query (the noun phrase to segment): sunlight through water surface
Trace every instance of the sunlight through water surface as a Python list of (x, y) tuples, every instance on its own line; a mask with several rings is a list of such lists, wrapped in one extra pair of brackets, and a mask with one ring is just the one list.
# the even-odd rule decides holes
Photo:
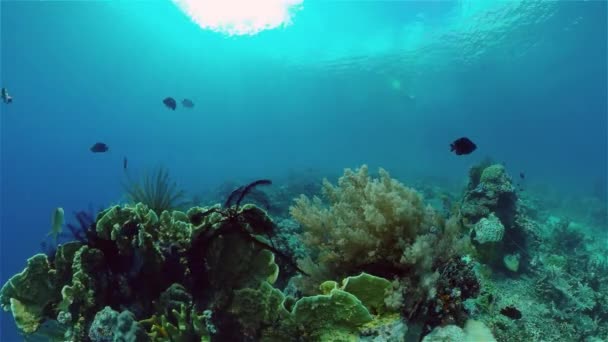
[(253, 35), (265, 30), (290, 25), (292, 17), (296, 11), (301, 9), (303, 0), (223, 0), (219, 1), (215, 0), (172, 0), (175, 4), (203, 29), (207, 29), (229, 35)]

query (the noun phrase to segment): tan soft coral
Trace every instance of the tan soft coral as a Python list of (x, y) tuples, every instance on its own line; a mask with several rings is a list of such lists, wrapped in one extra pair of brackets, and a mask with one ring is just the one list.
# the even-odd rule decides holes
[[(391, 178), (388, 172), (380, 168), (378, 178), (369, 177), (368, 166), (364, 165), (356, 170), (346, 169), (337, 186), (324, 179), (323, 192), (326, 203), (317, 197), (310, 199), (305, 196), (299, 197), (290, 209), (292, 215), (303, 227), (303, 241), (311, 250), (314, 263), (327, 275), (344, 276), (363, 268), (377, 264), (399, 269), (415, 263), (419, 257), (411, 248), (417, 237), (424, 234), (427, 243), (429, 237), (442, 230), (444, 223), (432, 208), (425, 206), (422, 197), (414, 190)], [(431, 251), (426, 251), (429, 256)]]

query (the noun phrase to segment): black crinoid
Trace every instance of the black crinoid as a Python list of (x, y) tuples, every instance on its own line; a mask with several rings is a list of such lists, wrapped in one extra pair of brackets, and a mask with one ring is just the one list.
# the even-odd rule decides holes
[(97, 214), (103, 210), (101, 209), (95, 212), (90, 205), (88, 210), (82, 210), (72, 213), (76, 221), (75, 223), (67, 223), (66, 227), (69, 231), (62, 235), (76, 241), (86, 244), (91, 236), (91, 229), (95, 226), (96, 218)]
[(220, 239), (224, 239), (230, 236), (239, 238), (257, 248), (269, 250), (284, 263), (300, 273), (305, 274), (291, 258), (273, 246), (272, 240), (276, 229), (275, 225), (260, 208), (252, 205), (240, 206), (246, 196), (256, 187), (273, 184), (270, 180), (263, 179), (255, 181), (247, 185), (239, 187), (230, 194), (222, 207), (217, 206), (204, 211), (198, 212), (189, 218), (194, 225), (200, 225), (209, 215), (219, 214), (221, 218), (216, 229), (207, 230), (194, 237), (188, 256), (189, 266), (193, 273), (192, 286), (199, 289), (206, 287), (206, 256), (213, 243)]

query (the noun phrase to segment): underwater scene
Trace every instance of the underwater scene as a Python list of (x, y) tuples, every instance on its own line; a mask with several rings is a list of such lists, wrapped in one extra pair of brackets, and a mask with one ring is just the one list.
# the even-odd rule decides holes
[(463, 342), (608, 341), (608, 172), (607, 1), (384, 1), (275, 0), (1, 1), (0, 6), (0, 341), (113, 342), (267, 341), (272, 342)]

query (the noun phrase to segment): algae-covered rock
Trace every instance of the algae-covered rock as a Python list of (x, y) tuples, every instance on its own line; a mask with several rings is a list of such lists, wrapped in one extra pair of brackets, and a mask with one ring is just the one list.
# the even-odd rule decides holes
[(495, 164), (487, 167), (482, 171), (480, 179), (480, 183), (484, 184), (485, 190), (489, 192), (493, 192), (498, 194), (503, 193), (509, 193), (514, 191), (515, 189), (512, 183), (511, 179), (507, 173), (505, 167), (500, 164)]
[(516, 202), (517, 198), (511, 178), (507, 173), (503, 165), (495, 164), (484, 168), (478, 180), (469, 179), (469, 188), (464, 197), (460, 210), (463, 217), (469, 224), (475, 224), (481, 219), (489, 216), (492, 212), (501, 220), (504, 225), (508, 226), (513, 222), (516, 212)]

